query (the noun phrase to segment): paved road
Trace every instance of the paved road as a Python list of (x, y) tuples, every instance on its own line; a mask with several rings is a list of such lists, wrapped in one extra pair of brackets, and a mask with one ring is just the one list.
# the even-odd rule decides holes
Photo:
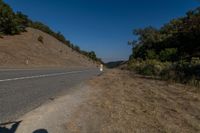
[(72, 87), (82, 82), (83, 81), (88, 79), (99, 74), (99, 71), (96, 69), (80, 69), (76, 70), (56, 69), (49, 69), (31, 70), (0, 70), (0, 122), (4, 122), (11, 121), (17, 118), (27, 112), (32, 110), (50, 99), (65, 93)]

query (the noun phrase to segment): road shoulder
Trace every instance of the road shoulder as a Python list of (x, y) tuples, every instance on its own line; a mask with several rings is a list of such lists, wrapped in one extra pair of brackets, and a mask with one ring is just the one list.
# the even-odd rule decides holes
[(65, 124), (66, 122), (74, 111), (82, 104), (86, 101), (91, 92), (90, 88), (86, 84), (82, 83), (81, 84), (73, 88), (76, 91), (71, 91), (70, 93), (66, 95), (56, 99), (52, 99), (52, 101), (46, 104), (45, 104), (38, 108), (28, 113), (18, 120), (22, 121), (19, 126), (16, 132), (17, 133), (31, 133), (35, 131), (40, 129), (44, 129), (48, 131), (48, 132), (63, 133), (67, 130)]

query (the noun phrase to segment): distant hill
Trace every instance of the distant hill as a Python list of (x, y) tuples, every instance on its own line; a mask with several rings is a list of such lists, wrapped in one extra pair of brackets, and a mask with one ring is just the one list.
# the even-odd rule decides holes
[(121, 65), (125, 64), (127, 62), (125, 61), (113, 61), (115, 62), (110, 62), (106, 63), (106, 66), (109, 68), (115, 68), (120, 66)]

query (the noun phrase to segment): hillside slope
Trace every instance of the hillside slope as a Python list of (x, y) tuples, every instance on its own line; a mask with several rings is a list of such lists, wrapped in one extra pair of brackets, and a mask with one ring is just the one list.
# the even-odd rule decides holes
[[(78, 53), (62, 43), (53, 37), (39, 30), (38, 30), (31, 28), (27, 28), (27, 32), (21, 33), (21, 35), (9, 36), (4, 36), (4, 37), (0, 39), (0, 67), (75, 67), (73, 66), (82, 67), (90, 67), (95, 66), (94, 62), (90, 60), (86, 57)], [(43, 37), (43, 43), (39, 41), (38, 40), (39, 35)]]

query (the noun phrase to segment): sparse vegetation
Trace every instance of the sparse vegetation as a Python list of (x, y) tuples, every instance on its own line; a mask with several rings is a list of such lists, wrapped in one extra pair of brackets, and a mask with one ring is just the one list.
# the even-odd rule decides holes
[(39, 39), (37, 40), (43, 44), (44, 43), (43, 39), (45, 39), (41, 36), (40, 36), (37, 38)]
[(195, 86), (199, 85), (200, 77), (200, 45), (200, 8), (196, 9), (188, 12), (185, 17), (181, 17), (177, 19), (174, 19), (159, 29), (150, 26), (146, 28), (134, 30), (134, 34), (138, 36), (138, 40), (130, 42), (129, 43), (132, 47), (132, 54), (130, 57), (128, 65), (129, 69), (134, 70), (140, 74), (154, 76), (158, 76), (166, 80), (174, 80), (183, 83), (190, 83), (188, 84), (194, 83)]
[(0, 34), (0, 38), (3, 38), (2, 34)]

